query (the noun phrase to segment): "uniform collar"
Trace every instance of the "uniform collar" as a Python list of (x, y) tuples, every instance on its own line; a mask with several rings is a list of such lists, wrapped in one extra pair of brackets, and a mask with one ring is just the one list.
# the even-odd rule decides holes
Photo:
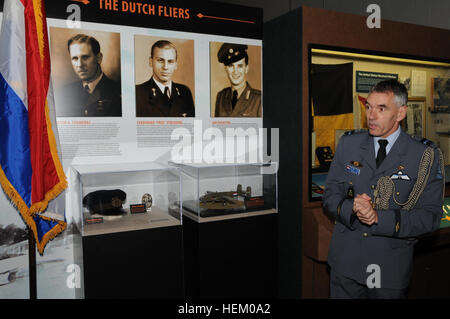
[(238, 95), (238, 99), (242, 94), (244, 91), (245, 93), (245, 89), (246, 90), (248, 86), (248, 82), (244, 82), (246, 83), (241, 87), (239, 89), (235, 89), (233, 86), (231, 87), (232, 91), (237, 91)]
[(401, 132), (401, 130), (400, 125), (397, 130), (386, 138), (377, 137), (373, 137), (374, 140), (375, 154), (377, 154), (379, 147), (380, 147), (378, 141), (381, 139), (385, 139), (388, 141), (388, 145), (386, 147), (386, 154), (388, 154), (395, 142), (399, 136)]
[(102, 72), (99, 77), (94, 80), (95, 81), (88, 82), (82, 81), (82, 82), (83, 87), (87, 87), (85, 86), (87, 85), (89, 89), (89, 93), (92, 94), (95, 89), (97, 85), (103, 77), (103, 72)]
[(172, 91), (172, 81), (171, 81), (166, 85), (160, 82), (154, 77), (152, 77), (153, 80), (161, 91), (163, 94), (166, 86), (167, 87), (168, 87), (170, 95), (172, 94), (171, 89)]

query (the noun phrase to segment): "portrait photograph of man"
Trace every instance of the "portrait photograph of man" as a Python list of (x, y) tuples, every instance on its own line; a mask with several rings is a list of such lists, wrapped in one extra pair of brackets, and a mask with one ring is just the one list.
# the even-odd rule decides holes
[(135, 35), (135, 70), (136, 92), (136, 117), (195, 117), (194, 94), (194, 40), (172, 39), (165, 39), (148, 36)]
[(210, 47), (211, 83), (211, 117), (262, 117), (261, 76), (261, 47), (242, 44), (211, 42)]
[(52, 71), (52, 77), (54, 85), (56, 117), (122, 117), (120, 60), (120, 33), (60, 28), (50, 28)]

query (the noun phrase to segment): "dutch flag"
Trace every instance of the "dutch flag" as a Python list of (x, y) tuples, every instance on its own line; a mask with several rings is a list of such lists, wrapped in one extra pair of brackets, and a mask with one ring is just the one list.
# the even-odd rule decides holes
[(59, 159), (56, 126), (53, 97), (50, 78), (50, 64), (46, 18), (43, 0), (5, 0), (0, 37), (0, 182), (3, 189), (21, 215), (28, 227), (33, 231), (39, 253), (43, 254), (46, 243), (65, 229), (66, 222), (41, 215), (47, 209), (49, 201), (55, 199), (66, 187), (66, 178)]

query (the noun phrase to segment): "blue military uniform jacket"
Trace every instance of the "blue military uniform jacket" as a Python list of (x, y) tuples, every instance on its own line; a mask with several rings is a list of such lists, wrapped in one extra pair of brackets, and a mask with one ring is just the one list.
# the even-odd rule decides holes
[[(433, 144), (417, 140), (402, 131), (386, 157), (377, 170), (376, 165), (373, 137), (366, 131), (345, 135), (341, 139), (328, 174), (323, 199), (323, 205), (336, 221), (329, 250), (328, 263), (337, 273), (365, 284), (369, 275), (368, 266), (374, 264), (380, 267), (381, 288), (390, 288), (399, 289), (407, 287), (412, 272), (413, 250), (417, 237), (435, 231), (439, 226), (442, 214), (444, 174), (441, 152)], [(378, 223), (370, 226), (361, 223), (352, 212), (353, 196), (364, 193), (371, 197), (378, 215)]]

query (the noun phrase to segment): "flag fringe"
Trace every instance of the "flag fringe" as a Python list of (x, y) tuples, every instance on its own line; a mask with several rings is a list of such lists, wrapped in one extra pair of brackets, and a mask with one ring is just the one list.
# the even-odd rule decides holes
[(36, 28), (38, 44), (40, 57), (41, 57), (41, 67), (43, 68), (42, 63), (43, 65), (44, 55), (44, 24), (43, 20), (44, 18), (42, 12), (42, 4), (41, 0), (33, 0), (32, 2), (34, 14)]
[(53, 188), (46, 193), (44, 199), (39, 202), (32, 204), (29, 210), (31, 214), (39, 213), (44, 211), (47, 207), (49, 202), (58, 196), (61, 192), (65, 190), (67, 186), (67, 182), (64, 180), (57, 183)]
[[(12, 203), (18, 210), (21, 216), (25, 223), (32, 232), (35, 239), (37, 249), (40, 254), (43, 255), (44, 249), (48, 242), (52, 240), (58, 235), (64, 231), (68, 223), (58, 220), (37, 214), (30, 214), (30, 210), (20, 195), (11, 184), (7, 178), (2, 168), (0, 166), (0, 183), (4, 191), (9, 198)], [(40, 242), (38, 238), (36, 224), (33, 218), (36, 215), (43, 219), (48, 221), (57, 222), (55, 226), (42, 237)], [(64, 188), (60, 183), (47, 194), (49, 194), (54, 191), (58, 195)], [(58, 192), (54, 189), (58, 187)]]
[(49, 191), (45, 195), (44, 199), (34, 204), (30, 207), (30, 211), (32, 214), (44, 211), (48, 207), (48, 202), (57, 197), (61, 192), (67, 188), (67, 182), (63, 168), (59, 158), (56, 143), (55, 137), (53, 131), (49, 113), (48, 100), (46, 100), (45, 105), (45, 115), (48, 139), (50, 150), (55, 168), (58, 176), (59, 182)]
[[(36, 237), (36, 246), (40, 255), (43, 255), (44, 251), (45, 248), (49, 241), (53, 240), (54, 238), (65, 230), (67, 226), (67, 223), (63, 221), (55, 219), (40, 215), (36, 215), (40, 218), (49, 221), (58, 223), (52, 229), (45, 233), (40, 242), (39, 242)], [(33, 233), (37, 234), (37, 231)]]
[(49, 112), (48, 101), (46, 98), (45, 110), (45, 114), (47, 126), (47, 134), (49, 141), (50, 150), (53, 160), (57, 174), (61, 183), (64, 183), (64, 189), (67, 188), (67, 182), (65, 173), (59, 157), (57, 145), (55, 135), (53, 131), (53, 129)]

